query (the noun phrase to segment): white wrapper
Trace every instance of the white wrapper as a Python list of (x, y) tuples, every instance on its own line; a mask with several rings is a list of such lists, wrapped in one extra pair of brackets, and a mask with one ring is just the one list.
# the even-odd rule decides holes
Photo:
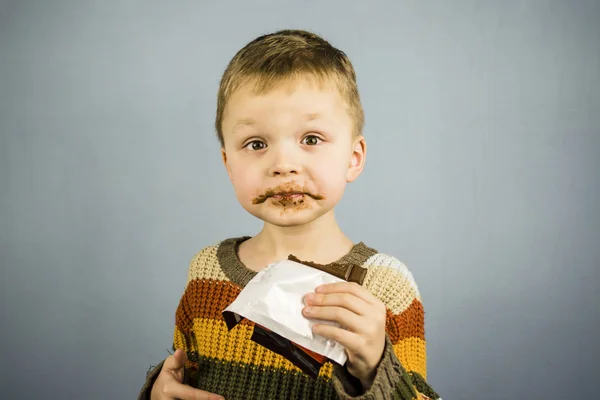
[(312, 327), (314, 323), (327, 324), (338, 326), (338, 324), (326, 321), (309, 320), (302, 315), (302, 310), (305, 306), (303, 299), (306, 294), (313, 293), (318, 286), (330, 283), (343, 282), (343, 280), (323, 271), (289, 260), (283, 260), (268, 266), (257, 274), (245, 287), (234, 301), (223, 311), (235, 313), (238, 320), (244, 317), (268, 329), (301, 346), (313, 351), (342, 365), (346, 363), (347, 357), (344, 347), (332, 340), (313, 334)]

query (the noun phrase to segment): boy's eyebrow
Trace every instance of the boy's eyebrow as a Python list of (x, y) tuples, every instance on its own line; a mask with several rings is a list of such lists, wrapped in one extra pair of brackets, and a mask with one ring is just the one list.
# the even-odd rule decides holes
[(303, 115), (303, 118), (308, 121), (310, 121), (318, 119), (321, 117), (321, 114), (317, 112), (313, 112), (315, 113), (307, 113)]
[[(248, 126), (249, 127), (253, 126), (257, 124), (256, 120), (249, 118), (241, 118), (236, 121), (233, 127), (234, 132), (240, 128)], [(321, 113), (317, 112), (309, 112), (311, 113), (306, 113), (302, 115), (302, 119), (308, 121), (318, 120), (322, 117)]]
[(248, 126), (252, 126), (256, 124), (256, 122), (254, 119), (250, 118), (242, 118), (237, 120), (233, 127), (233, 131), (235, 131), (242, 127)]

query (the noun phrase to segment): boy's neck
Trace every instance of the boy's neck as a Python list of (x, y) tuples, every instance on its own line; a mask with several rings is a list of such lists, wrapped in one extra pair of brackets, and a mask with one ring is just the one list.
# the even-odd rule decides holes
[(333, 210), (307, 225), (291, 227), (280, 227), (269, 224), (265, 224), (262, 231), (249, 241), (252, 248), (273, 261), (285, 259), (291, 254), (302, 260), (324, 263), (334, 262), (349, 252), (354, 244), (341, 230), (336, 222)]

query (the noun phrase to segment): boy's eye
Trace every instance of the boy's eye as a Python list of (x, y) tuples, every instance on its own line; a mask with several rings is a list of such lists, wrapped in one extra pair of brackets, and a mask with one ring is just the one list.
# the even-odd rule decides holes
[(323, 141), (320, 138), (314, 135), (308, 135), (303, 139), (303, 143), (307, 145), (312, 146), (316, 145), (321, 141)]
[(253, 140), (245, 145), (244, 147), (252, 150), (255, 151), (261, 150), (267, 147), (266, 143), (263, 142), (258, 140)]

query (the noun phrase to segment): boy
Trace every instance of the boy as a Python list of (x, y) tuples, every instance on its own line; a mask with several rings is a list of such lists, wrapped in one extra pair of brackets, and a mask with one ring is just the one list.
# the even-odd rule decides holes
[[(237, 53), (224, 72), (218, 95), (216, 125), (223, 160), (239, 202), (250, 213), (265, 222), (262, 231), (255, 236), (228, 239), (202, 250), (191, 262), (186, 288), (177, 310), (173, 348), (175, 352), (150, 372), (139, 399), (351, 399), (436, 399), (440, 398), (426, 382), (426, 345), (424, 335), (424, 313), (418, 289), (410, 273), (402, 263), (361, 243), (355, 244), (342, 233), (335, 220), (334, 208), (342, 196), (346, 185), (359, 177), (365, 163), (366, 143), (362, 135), (363, 115), (354, 70), (346, 55), (318, 36), (304, 31), (286, 30), (256, 38)], [(325, 285), (306, 295), (303, 313), (306, 318), (334, 321), (346, 329), (324, 324), (314, 326), (314, 333), (337, 341), (347, 349), (348, 361), (343, 367), (326, 363), (316, 379), (306, 375), (287, 359), (251, 341), (253, 323), (245, 320), (229, 332), (221, 314), (256, 273), (269, 264), (291, 256), (321, 264), (348, 263), (368, 268), (363, 285), (347, 282)]]

